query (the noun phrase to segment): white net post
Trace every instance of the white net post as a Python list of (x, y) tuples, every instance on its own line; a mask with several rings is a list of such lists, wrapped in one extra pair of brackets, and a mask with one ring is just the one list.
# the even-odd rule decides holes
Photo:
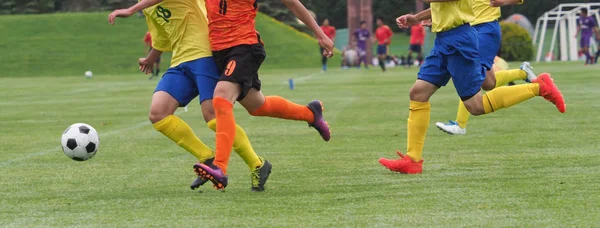
[(559, 30), (560, 38), (560, 60), (563, 61), (567, 61), (569, 60), (569, 56), (568, 52), (570, 50), (566, 47), (570, 46), (568, 45), (569, 41), (567, 37), (567, 24), (565, 20), (561, 20), (559, 23), (559, 27), (560, 31)]
[(576, 14), (572, 15), (568, 15), (568, 27), (569, 33), (568, 31), (569, 45), (569, 50), (570, 61), (578, 61), (579, 59), (578, 52), (578, 48), (579, 44), (577, 43), (578, 39), (574, 34), (576, 33), (577, 25), (577, 18)]

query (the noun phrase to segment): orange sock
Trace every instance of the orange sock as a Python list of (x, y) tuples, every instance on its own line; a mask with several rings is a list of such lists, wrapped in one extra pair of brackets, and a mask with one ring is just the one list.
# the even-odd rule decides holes
[(215, 151), (216, 149), (215, 159), (213, 163), (220, 168), (226, 175), (228, 163), (232, 149), (235, 136), (236, 129), (236, 125), (233, 112), (233, 104), (225, 99), (216, 96), (213, 100), (213, 106), (215, 111), (217, 124), (216, 135), (216, 142)]
[(265, 103), (261, 107), (254, 111), (249, 113), (254, 116), (266, 116), (279, 118), (291, 120), (303, 120), (309, 123), (314, 123), (314, 115), (312, 111), (306, 106), (299, 105), (289, 101), (284, 98), (277, 96), (265, 96)]

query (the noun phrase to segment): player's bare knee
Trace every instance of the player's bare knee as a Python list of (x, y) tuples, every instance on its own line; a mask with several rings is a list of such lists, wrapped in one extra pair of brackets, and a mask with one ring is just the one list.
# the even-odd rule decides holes
[(170, 114), (165, 113), (164, 111), (156, 110), (151, 109), (148, 117), (150, 122), (153, 124), (158, 122), (170, 115)]
[(204, 120), (207, 122), (208, 122), (216, 118), (215, 110), (214, 110), (213, 106), (212, 99), (208, 99), (201, 102), (201, 104), (200, 104)]
[(483, 105), (467, 105), (465, 102), (465, 107), (469, 112), (472, 115), (477, 116), (485, 114), (485, 109), (484, 111)]
[(495, 88), (495, 83), (496, 85), (495, 81), (489, 80), (485, 80), (482, 85), (481, 88), (486, 91), (489, 91)]

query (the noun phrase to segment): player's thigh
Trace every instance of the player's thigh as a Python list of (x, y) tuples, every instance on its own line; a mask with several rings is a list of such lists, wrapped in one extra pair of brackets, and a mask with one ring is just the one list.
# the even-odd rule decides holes
[(485, 78), (482, 84), (481, 89), (488, 91), (494, 89), (496, 85), (496, 79), (494, 70), (489, 70), (485, 72)]
[(192, 78), (188, 77), (183, 69), (178, 67), (173, 68), (169, 68), (159, 82), (154, 92), (162, 91), (169, 94), (172, 97), (178, 102), (178, 106), (183, 107), (185, 106), (198, 95), (198, 90), (197, 92), (196, 86)]
[(209, 121), (215, 118), (215, 114), (214, 109), (212, 106), (212, 101), (214, 94), (219, 78), (220, 74), (216, 64), (213, 57), (206, 57), (185, 63), (185, 67), (187, 76), (193, 79), (195, 85), (198, 92), (199, 101), (202, 109), (203, 116), (206, 121)]
[(479, 92), (481, 88), (483, 82), (485, 78), (485, 73), (486, 69), (480, 64), (479, 59), (468, 58), (463, 55), (459, 53), (456, 53), (448, 56), (448, 70), (451, 76), (456, 90), (459, 96), (464, 100), (469, 98), (473, 96)]
[(475, 27), (477, 30), (478, 44), (478, 48), (480, 59), (481, 64), (489, 70), (492, 69), (493, 64), (496, 56), (498, 54), (501, 42), (501, 31), (499, 23), (496, 21), (478, 25)]
[[(229, 98), (234, 93), (238, 94), (236, 100), (243, 100), (251, 88), (255, 88), (260, 90), (260, 85), (256, 85), (256, 79), (258, 76), (258, 70), (260, 67), (266, 56), (264, 48), (261, 44), (256, 44), (252, 45), (240, 45), (230, 50), (226, 55), (226, 63), (223, 71), (220, 77), (220, 81), (215, 91), (215, 96), (225, 93)], [(222, 82), (227, 82), (239, 85), (234, 91), (225, 91), (221, 89), (225, 87), (232, 88), (232, 86)]]
[[(450, 75), (446, 67), (445, 56), (441, 51), (438, 46), (434, 46), (430, 54), (426, 58), (422, 66), (420, 67), (417, 79), (424, 81), (438, 88), (447, 85), (450, 79)], [(411, 96), (411, 100), (416, 99), (421, 99), (424, 97), (428, 98), (429, 90), (422, 90), (418, 86), (417, 89), (411, 89), (410, 96)]]
[(448, 53), (446, 57), (446, 66), (451, 76), (458, 95), (464, 100), (468, 99), (478, 93), (485, 78), (485, 68), (481, 65), (478, 49), (478, 43), (477, 32), (474, 30), (468, 30), (458, 35), (451, 40), (448, 40), (447, 45), (453, 45), (453, 51)]
[(265, 98), (262, 92), (259, 90), (255, 88), (251, 88), (248, 92), (244, 99), (240, 100), (240, 104), (250, 113), (254, 112), (255, 111), (261, 107), (265, 102)]

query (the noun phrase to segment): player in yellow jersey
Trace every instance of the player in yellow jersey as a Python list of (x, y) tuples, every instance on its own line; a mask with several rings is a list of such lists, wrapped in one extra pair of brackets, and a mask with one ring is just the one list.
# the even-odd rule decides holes
[[(192, 154), (202, 163), (211, 164), (214, 159), (214, 152), (198, 138), (188, 124), (174, 114), (177, 108), (186, 106), (191, 100), (198, 96), (205, 121), (210, 129), (216, 130), (215, 112), (212, 103), (214, 89), (219, 79), (220, 73), (213, 58), (210, 44), (205, 4), (203, 0), (142, 0), (127, 9), (114, 10), (108, 17), (109, 23), (113, 25), (116, 17), (128, 17), (141, 10), (144, 12), (149, 29), (152, 35), (152, 49), (148, 56), (139, 60), (140, 70), (147, 73), (152, 71), (153, 63), (163, 52), (172, 51), (173, 55), (170, 67), (159, 82), (153, 95), (149, 115), (149, 119), (157, 130)], [(242, 128), (236, 125), (233, 149), (238, 153), (250, 168), (252, 191), (262, 191), (271, 170), (271, 163), (258, 157), (253, 149), (247, 136)], [(192, 184), (190, 188), (194, 189), (204, 184), (207, 180), (199, 177)]]
[(410, 90), (410, 103), (407, 130), (407, 155), (397, 152), (400, 158), (394, 160), (382, 158), (378, 160), (383, 166), (393, 171), (408, 174), (422, 173), (422, 153), (426, 134), (430, 120), (430, 106), (429, 99), (440, 87), (444, 86), (452, 79), (457, 92), (469, 112), (474, 115), (483, 115), (509, 107), (537, 96), (541, 96), (555, 104), (560, 112), (565, 112), (566, 108), (563, 97), (548, 74), (541, 74), (534, 83), (495, 88), (482, 96), (480, 89), (485, 77), (486, 69), (482, 66), (478, 49), (478, 38), (477, 31), (468, 24), (476, 20), (472, 8), (471, 0), (429, 0), (431, 8), (414, 15), (405, 15), (397, 18), (398, 27), (405, 28), (417, 24), (426, 19), (432, 18), (432, 32), (437, 33), (434, 46), (431, 52), (420, 69), (417, 80)]
[[(478, 35), (480, 62), (486, 69), (486, 76), (481, 88), (486, 91), (488, 91), (494, 88), (505, 85), (510, 82), (521, 79), (530, 82), (535, 80), (536, 76), (529, 62), (522, 63), (520, 69), (506, 70), (495, 72), (492, 69), (495, 58), (500, 48), (501, 40), (501, 29), (498, 20), (501, 15), (500, 8), (492, 6), (489, 0), (472, 0), (472, 8), (476, 19), (470, 23), (477, 31)], [(470, 115), (463, 103), (460, 99), (459, 104), (456, 121), (451, 120), (447, 123), (437, 122), (436, 125), (439, 129), (449, 134), (456, 135), (462, 135), (466, 134), (466, 125)], [(522, 4), (524, 0), (503, 0), (502, 5)]]

